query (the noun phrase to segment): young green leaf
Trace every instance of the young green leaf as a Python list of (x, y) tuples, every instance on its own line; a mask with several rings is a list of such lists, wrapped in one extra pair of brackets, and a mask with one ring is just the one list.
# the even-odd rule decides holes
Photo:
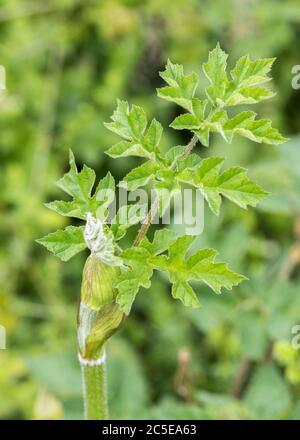
[(99, 201), (106, 201), (109, 197), (109, 192), (111, 191), (115, 191), (115, 182), (114, 178), (110, 172), (108, 172), (105, 177), (100, 180), (95, 191), (94, 195), (96, 200)]
[(170, 128), (171, 127), (175, 129), (189, 129), (187, 130), (199, 129), (202, 121), (199, 121), (196, 116), (195, 116), (191, 114), (183, 114), (179, 116), (170, 124)]
[(84, 165), (84, 166), (80, 172), (78, 172), (75, 162), (74, 155), (70, 149), (70, 170), (57, 182), (57, 186), (60, 188), (74, 199), (71, 201), (54, 201), (46, 204), (45, 206), (63, 216), (73, 217), (85, 220), (88, 212), (90, 212), (104, 220), (108, 214), (106, 210), (107, 206), (112, 202), (111, 197), (114, 195), (115, 185), (113, 176), (108, 172), (106, 176), (100, 181), (93, 196), (91, 194), (95, 181), (95, 172), (91, 169)]
[[(252, 111), (244, 111), (229, 119), (226, 110), (221, 110), (211, 114), (209, 117), (198, 125), (190, 128), (199, 138), (199, 139), (204, 145), (208, 144), (210, 132), (215, 132), (220, 134), (226, 142), (231, 143), (235, 134), (237, 134), (258, 143), (263, 143), (277, 145), (282, 144), (288, 140), (282, 136), (278, 130), (272, 127), (270, 120), (264, 119), (256, 119), (257, 114)], [(189, 127), (184, 127), (172, 124), (173, 128), (187, 128)]]
[(221, 49), (219, 43), (218, 43), (215, 49), (210, 52), (208, 62), (203, 65), (204, 72), (211, 84), (207, 89), (206, 93), (211, 102), (214, 106), (218, 106), (222, 107), (224, 104), (224, 99), (226, 94), (226, 90), (228, 85), (228, 80), (226, 71), (228, 55)]
[(119, 277), (116, 283), (116, 286), (118, 290), (117, 301), (125, 314), (129, 314), (134, 300), (138, 292), (140, 287), (149, 288), (151, 284), (150, 280), (154, 271), (147, 263), (147, 259), (152, 255), (144, 248), (134, 247), (124, 251), (121, 255), (125, 264), (130, 267), (130, 270), (123, 272)]
[(271, 79), (268, 75), (276, 58), (272, 58), (260, 59), (252, 61), (249, 58), (249, 56), (244, 56), (240, 58), (231, 72), (231, 76), (233, 80), (236, 87), (244, 88), (254, 86), (260, 84), (265, 83), (271, 80)]
[(128, 122), (129, 106), (128, 102), (119, 100), (117, 100), (117, 107), (113, 114), (111, 118), (113, 122), (108, 123), (104, 123), (105, 127), (122, 137), (122, 138), (130, 140), (132, 137), (131, 129)]
[(198, 83), (198, 77), (196, 73), (185, 75), (183, 69), (183, 65), (173, 64), (169, 59), (164, 72), (160, 72), (160, 75), (165, 81), (169, 86), (156, 89), (158, 96), (162, 98), (175, 103), (187, 110), (192, 111), (192, 100), (194, 96)]
[(260, 85), (267, 82), (271, 79), (268, 75), (275, 60), (274, 58), (268, 59), (260, 59), (252, 61), (246, 56), (240, 58), (230, 73), (232, 80), (229, 80), (226, 72), (228, 55), (222, 50), (219, 45), (209, 54), (209, 59), (207, 63), (203, 65), (203, 69), (211, 84), (206, 91), (207, 95), (214, 107), (220, 107), (247, 104), (254, 104), (273, 97), (275, 93), (264, 87)]
[(82, 171), (78, 173), (75, 161), (74, 155), (70, 149), (69, 154), (69, 158), (70, 170), (57, 182), (57, 186), (68, 194), (82, 203), (85, 204), (89, 198), (95, 181), (95, 172), (91, 169), (84, 165)]
[(261, 187), (247, 177), (247, 170), (240, 167), (232, 167), (220, 174), (220, 169), (224, 161), (224, 158), (215, 157), (211, 157), (201, 161), (200, 165), (193, 169), (187, 169), (178, 174), (177, 179), (189, 183), (202, 190), (204, 196), (208, 203), (211, 210), (218, 215), (220, 210), (221, 200), (221, 194), (241, 207), (246, 209), (248, 205), (254, 206), (268, 195)]
[(242, 136), (246, 137), (255, 142), (262, 143), (277, 145), (282, 144), (288, 140), (282, 136), (277, 129), (273, 128), (270, 120), (264, 119), (256, 120), (256, 113), (251, 111), (245, 111), (240, 113), (231, 119), (230, 119), (222, 125), (222, 131), (228, 141), (231, 142), (235, 134), (238, 134)]
[[(268, 195), (264, 190), (248, 178), (246, 169), (239, 167), (232, 167), (222, 172), (223, 158), (213, 157), (200, 161), (199, 155), (187, 154), (195, 143), (195, 136), (187, 146), (174, 146), (162, 157), (159, 147), (162, 134), (162, 125), (154, 118), (149, 125), (143, 108), (134, 105), (130, 107), (127, 102), (118, 100), (116, 109), (106, 127), (121, 137), (121, 141), (111, 147), (106, 154), (114, 158), (119, 157), (136, 156), (148, 159), (145, 163), (130, 171), (118, 185), (132, 191), (153, 181), (159, 215), (163, 215), (170, 202), (170, 198), (180, 187), (179, 183), (188, 183), (201, 190), (212, 211), (218, 215), (223, 196), (244, 208), (255, 205)], [(219, 133), (226, 142), (231, 142), (234, 136), (238, 134), (258, 143), (279, 144), (287, 141), (271, 124), (267, 119), (256, 119), (256, 112), (243, 111), (232, 117), (228, 116), (226, 107), (244, 104), (253, 104), (270, 98), (275, 94), (263, 85), (271, 79), (269, 75), (274, 59), (262, 59), (251, 61), (248, 56), (240, 58), (228, 77), (227, 72), (227, 55), (218, 45), (209, 54), (208, 62), (203, 65), (204, 72), (210, 83), (206, 90), (207, 100), (194, 97), (199, 79), (196, 73), (185, 74), (182, 66), (168, 61), (164, 72), (159, 73), (168, 85), (157, 90), (159, 96), (181, 106), (189, 112), (178, 116), (171, 124), (172, 129), (189, 130), (196, 135), (204, 146), (208, 146), (211, 132)], [(143, 228), (138, 236), (138, 245), (125, 250), (117, 257), (122, 263), (116, 286), (118, 290), (117, 301), (123, 311), (128, 314), (140, 287), (149, 288), (154, 268), (167, 272), (172, 285), (172, 295), (188, 306), (199, 307), (199, 301), (189, 281), (201, 281), (211, 287), (216, 293), (220, 293), (222, 288), (230, 289), (246, 278), (231, 271), (226, 264), (215, 262), (217, 252), (213, 249), (202, 249), (187, 257), (187, 253), (196, 238), (188, 235), (178, 238), (171, 230), (163, 229), (156, 232), (152, 242), (145, 237)], [(57, 184), (73, 199), (69, 201), (56, 201), (46, 205), (51, 209), (65, 216), (72, 216), (85, 220), (91, 219), (97, 225), (101, 225), (108, 215), (107, 208), (112, 201), (111, 196), (115, 191), (115, 181), (109, 172), (101, 181), (92, 195), (96, 175), (93, 170), (85, 166), (78, 172), (72, 151), (70, 154), (70, 169)], [(65, 261), (86, 247), (86, 242), (91, 250), (96, 244), (104, 255), (102, 239), (93, 229), (89, 241), (84, 241), (83, 228), (70, 226), (63, 230), (48, 235), (37, 241)], [(115, 240), (120, 240), (125, 234), (128, 227), (146, 218), (146, 206), (137, 204), (120, 208), (110, 227), (105, 226), (109, 247), (115, 249)]]
[(260, 102), (271, 98), (275, 96), (275, 93), (268, 89), (263, 87), (248, 87), (246, 88), (237, 88), (234, 92), (230, 94), (226, 101), (226, 106), (244, 105), (249, 104), (255, 104)]
[(146, 150), (154, 153), (158, 151), (158, 149), (160, 142), (163, 130), (163, 128), (161, 124), (154, 118), (151, 123), (148, 130), (144, 136), (142, 142)]
[(230, 289), (246, 278), (229, 270), (226, 264), (222, 263), (216, 263), (215, 260), (217, 253), (214, 249), (204, 249), (197, 252), (186, 259), (185, 256), (188, 250), (194, 241), (196, 237), (186, 235), (177, 239), (169, 248), (168, 256), (163, 255), (151, 257), (148, 261), (154, 268), (168, 272), (169, 278), (173, 285), (172, 291), (172, 295), (176, 298), (180, 299), (185, 305), (193, 307), (199, 306), (199, 302), (191, 287), (186, 282), (193, 280), (202, 281), (210, 287), (217, 293), (221, 293), (222, 287)]
[(56, 201), (45, 203), (45, 206), (55, 212), (63, 216), (71, 217), (75, 218), (84, 219), (86, 215), (86, 209), (85, 205), (83, 205), (76, 200), (70, 201), (60, 201), (56, 200)]
[(117, 108), (114, 112), (111, 118), (114, 122), (104, 123), (105, 127), (122, 137), (124, 139), (111, 147), (106, 152), (108, 155), (114, 158), (132, 156), (143, 157), (154, 160), (159, 154), (158, 149), (162, 133), (162, 126), (157, 120), (153, 119), (147, 131), (147, 118), (145, 112), (141, 107), (133, 105), (131, 110), (127, 102), (117, 100)]
[(130, 269), (122, 273), (117, 280), (116, 286), (118, 289), (119, 293), (117, 297), (117, 301), (121, 307), (125, 314), (129, 314), (133, 302), (140, 288), (140, 287), (149, 288), (151, 283), (150, 279), (151, 279), (153, 272), (153, 267), (148, 262), (149, 258), (165, 251), (176, 238), (177, 237), (177, 233), (168, 229), (162, 229), (155, 232), (153, 240), (151, 243), (145, 236), (139, 247), (133, 247), (124, 251), (121, 255), (124, 262)]
[(133, 105), (131, 110), (128, 114), (128, 124), (130, 128), (131, 136), (133, 139), (140, 140), (144, 133), (147, 125), (147, 118), (143, 108), (139, 107), (140, 106)]
[(130, 191), (133, 191), (140, 187), (145, 185), (153, 178), (155, 174), (160, 168), (160, 167), (156, 162), (150, 161), (145, 162), (145, 163), (129, 172), (124, 178), (122, 182), (118, 185)]
[(36, 240), (39, 244), (44, 246), (51, 252), (58, 257), (63, 261), (68, 261), (72, 257), (86, 248), (86, 244), (83, 235), (84, 229), (83, 225), (82, 227), (68, 226), (63, 230), (59, 230), (55, 232), (51, 233), (40, 239)]
[(274, 93), (270, 90), (260, 85), (270, 81), (271, 79), (268, 75), (275, 60), (275, 58), (267, 59), (259, 59), (252, 62), (247, 55), (239, 59), (231, 73), (232, 80), (227, 87), (226, 96), (226, 105), (230, 106), (246, 104), (254, 104), (273, 97)]

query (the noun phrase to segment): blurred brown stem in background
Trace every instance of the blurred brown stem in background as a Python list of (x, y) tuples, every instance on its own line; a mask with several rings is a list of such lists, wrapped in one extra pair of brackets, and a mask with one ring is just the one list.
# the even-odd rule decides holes
[[(284, 281), (289, 280), (292, 276), (295, 269), (300, 263), (300, 216), (299, 211), (295, 217), (293, 229), (295, 240), (288, 253), (287, 257), (284, 261), (278, 274), (278, 279)], [(236, 375), (232, 384), (230, 394), (239, 400), (242, 396), (251, 374), (254, 363), (247, 358), (242, 358), (239, 364)], [(269, 341), (267, 349), (265, 354), (264, 361), (267, 362), (271, 360), (272, 354), (273, 342)]]
[(190, 351), (186, 348), (181, 348), (178, 353), (178, 360), (177, 369), (175, 373), (174, 380), (174, 384), (175, 390), (179, 397), (183, 400), (187, 402), (191, 402), (192, 398), (192, 378), (191, 374), (189, 370), (189, 366), (191, 359)]

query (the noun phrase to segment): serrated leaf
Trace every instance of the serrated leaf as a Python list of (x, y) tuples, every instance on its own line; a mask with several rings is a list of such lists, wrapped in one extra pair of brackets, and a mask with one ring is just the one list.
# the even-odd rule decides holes
[(164, 72), (160, 72), (160, 76), (164, 79), (169, 86), (168, 87), (158, 88), (157, 91), (158, 96), (169, 101), (175, 102), (177, 104), (190, 111), (192, 111), (192, 99), (194, 96), (198, 82), (198, 76), (194, 73), (187, 75), (184, 74), (183, 67), (182, 65), (174, 64), (169, 60), (168, 61)]
[(134, 155), (129, 153), (129, 149), (134, 145), (136, 145), (134, 143), (127, 141), (120, 141), (112, 146), (106, 151), (104, 152), (108, 155), (113, 158), (123, 157), (127, 156)]
[(117, 100), (117, 107), (113, 114), (110, 118), (114, 121), (110, 123), (104, 123), (105, 127), (122, 137), (126, 139), (130, 140), (132, 136), (130, 127), (128, 123), (128, 119), (129, 107), (128, 102), (119, 100)]
[(131, 133), (131, 137), (138, 140), (142, 137), (145, 131), (147, 124), (147, 119), (146, 115), (144, 111), (141, 107), (134, 105), (133, 105), (131, 110), (128, 114), (128, 122), (130, 129)]
[(110, 172), (108, 172), (105, 177), (100, 180), (95, 191), (95, 192), (94, 196), (97, 201), (101, 201), (106, 206), (108, 202), (107, 200), (109, 196), (109, 192), (114, 192), (115, 190), (115, 182), (114, 178)]
[(84, 227), (67, 226), (64, 230), (59, 230), (55, 232), (51, 233), (40, 239), (36, 240), (39, 244), (44, 246), (51, 252), (58, 257), (63, 261), (68, 261), (72, 257), (86, 248), (86, 245), (83, 234), (84, 230)]
[(234, 117), (228, 120), (223, 124), (222, 128), (226, 138), (230, 143), (234, 135), (238, 134), (247, 138), (255, 142), (262, 143), (277, 145), (282, 144), (288, 140), (282, 136), (277, 129), (273, 128), (270, 120), (264, 119), (256, 120), (256, 113), (251, 111), (245, 111), (240, 113)]
[(172, 296), (176, 299), (178, 299), (182, 301), (184, 305), (188, 307), (195, 308), (199, 307), (200, 304), (198, 299), (195, 293), (192, 288), (187, 282), (183, 281), (175, 281), (172, 286)]
[(244, 276), (231, 271), (225, 263), (215, 263), (214, 260), (217, 254), (217, 252), (213, 249), (204, 249), (191, 256), (188, 261), (189, 271), (194, 275), (194, 279), (202, 281), (214, 290), (215, 293), (221, 293), (222, 288), (229, 290), (234, 286), (238, 285), (242, 281), (248, 279)]
[(192, 102), (192, 113), (183, 114), (175, 118), (175, 120), (169, 126), (175, 129), (187, 129), (189, 130), (200, 129), (201, 125), (204, 120), (204, 115), (205, 109), (207, 105), (207, 100), (201, 100), (193, 97)]
[(187, 157), (185, 154), (185, 146), (176, 146), (167, 151), (167, 152), (164, 157), (165, 164), (170, 168), (177, 171), (180, 171), (185, 168), (194, 166), (199, 162), (200, 158), (198, 154), (190, 153)]
[(70, 170), (57, 182), (57, 186), (71, 196), (84, 202), (88, 199), (91, 193), (95, 180), (95, 171), (84, 165), (82, 170), (78, 173), (76, 165), (74, 155), (70, 149), (69, 156)]
[(126, 141), (122, 141), (118, 143), (109, 148), (106, 152), (106, 154), (113, 158), (127, 157), (132, 156), (141, 157), (149, 159), (155, 159), (155, 155), (156, 154), (151, 151), (146, 150), (142, 144), (140, 143)]
[(175, 120), (169, 126), (175, 129), (186, 129), (191, 130), (200, 128), (201, 122), (197, 121), (199, 120), (194, 115), (190, 114), (184, 114), (175, 118)]
[(154, 152), (158, 149), (160, 142), (163, 130), (163, 128), (161, 124), (155, 119), (153, 119), (150, 125), (148, 130), (143, 139), (143, 145), (145, 146), (146, 150), (150, 152)]
[(124, 178), (122, 182), (120, 182), (119, 186), (123, 187), (130, 191), (133, 191), (140, 187), (145, 185), (152, 179), (156, 172), (160, 169), (159, 165), (156, 162), (150, 161), (145, 162), (145, 163), (129, 172)]
[(165, 164), (170, 168), (179, 171), (187, 167), (193, 167), (199, 162), (200, 158), (198, 154), (196, 154), (190, 153), (187, 157), (185, 154), (185, 146), (176, 146), (167, 151), (167, 152), (164, 157)]
[(221, 111), (216, 111), (203, 123), (203, 127), (205, 127), (214, 132), (219, 132), (224, 138), (224, 131), (223, 127), (224, 125), (228, 120), (228, 116), (226, 111), (224, 110), (219, 110)]
[(246, 104), (254, 104), (274, 96), (273, 92), (260, 85), (271, 80), (268, 75), (275, 60), (274, 58), (270, 59), (260, 59), (251, 61), (248, 56), (241, 57), (237, 62), (235, 67), (231, 72), (232, 81), (228, 79), (226, 71), (227, 65), (227, 55), (218, 45), (209, 55), (209, 59), (207, 63), (203, 65), (203, 69), (211, 84), (206, 91), (207, 95), (212, 103), (214, 107), (232, 106)]
[(46, 204), (46, 207), (64, 216), (73, 217), (81, 219), (86, 219), (87, 212), (92, 212), (95, 216), (99, 207), (106, 204), (98, 195), (102, 185), (106, 186), (114, 192), (114, 184), (112, 187), (110, 182), (114, 182), (112, 177), (109, 172), (107, 176), (101, 183), (101, 180), (94, 195), (91, 195), (95, 180), (95, 171), (84, 165), (80, 172), (78, 172), (75, 162), (74, 155), (70, 149), (70, 170), (57, 182), (57, 186), (60, 188), (74, 199), (71, 201), (56, 201)]
[(237, 61), (236, 66), (231, 70), (231, 76), (234, 82), (235, 86), (242, 88), (250, 87), (270, 81), (272, 79), (267, 75), (270, 71), (275, 60), (275, 58), (258, 59), (258, 60), (251, 61), (248, 56), (243, 56)]
[(220, 293), (222, 287), (229, 289), (238, 284), (246, 278), (241, 275), (237, 274), (229, 270), (226, 264), (222, 263), (215, 263), (216, 251), (212, 249), (202, 249), (186, 259), (185, 255), (196, 237), (186, 235), (177, 239), (169, 248), (168, 256), (162, 255), (152, 257), (147, 260), (157, 269), (167, 271), (171, 282), (175, 285), (173, 292), (184, 304), (194, 307), (199, 305), (197, 298), (190, 287), (186, 286), (187, 281), (193, 280), (202, 281), (210, 287), (217, 293)]
[(105, 153), (114, 158), (132, 156), (144, 157), (150, 159), (154, 159), (158, 153), (158, 148), (162, 133), (162, 127), (160, 123), (154, 119), (153, 119), (147, 131), (147, 118), (143, 108), (135, 105), (134, 104), (130, 110), (128, 103), (124, 101), (117, 101), (117, 108), (111, 118), (113, 122), (104, 124), (106, 128), (121, 136), (124, 140), (114, 145), (107, 150)]
[(88, 212), (90, 212), (94, 215), (103, 220), (107, 217), (108, 213), (106, 209), (108, 205), (112, 202), (112, 197), (114, 197), (115, 185), (112, 175), (108, 172), (106, 176), (100, 181), (95, 191), (94, 195), (91, 195), (95, 180), (95, 171), (85, 166), (85, 165), (79, 173), (77, 169), (73, 153), (70, 150), (70, 170), (57, 182), (57, 186), (73, 197), (73, 201), (55, 201), (46, 204), (46, 207), (64, 216), (73, 217), (85, 220)]
[(126, 101), (117, 100), (117, 107), (113, 114), (111, 118), (113, 122), (108, 123), (104, 123), (105, 127), (127, 140), (137, 139), (141, 138), (144, 132), (147, 123), (147, 119), (145, 114), (142, 108), (134, 105), (130, 108), (128, 102)]
[(250, 104), (255, 104), (275, 96), (275, 93), (268, 89), (263, 87), (251, 87), (247, 88), (241, 88), (232, 93), (230, 97), (226, 101), (226, 105), (229, 106), (241, 105)]
[(50, 202), (45, 204), (46, 207), (59, 214), (63, 216), (72, 217), (82, 219), (84, 220), (86, 216), (84, 206), (81, 207), (79, 203), (75, 200), (71, 201), (61, 201), (55, 200), (57, 201)]
[(203, 121), (205, 117), (205, 112), (208, 102), (208, 100), (207, 99), (203, 100), (201, 100), (197, 98), (193, 98), (192, 101), (192, 111), (198, 121)]
[(206, 90), (206, 94), (214, 106), (222, 105), (224, 99), (228, 81), (226, 70), (227, 64), (227, 60), (228, 56), (220, 47), (219, 42), (215, 49), (210, 52), (209, 55), (208, 62), (203, 65), (204, 72), (211, 84)]
[(182, 79), (184, 76), (183, 66), (178, 64), (173, 64), (168, 58), (167, 64), (165, 67), (165, 71), (159, 73), (159, 74), (164, 80), (167, 84), (173, 87), (177, 87), (182, 81)]
[(149, 288), (151, 284), (150, 278), (151, 279), (153, 272), (152, 267), (147, 264), (147, 259), (152, 255), (144, 248), (134, 247), (124, 251), (121, 255), (125, 264), (129, 266), (130, 269), (122, 273), (119, 277), (116, 283), (116, 286), (118, 290), (118, 294), (116, 300), (125, 314), (129, 314), (134, 300), (138, 292), (140, 287)]
[(247, 170), (241, 167), (232, 167), (220, 174), (220, 169), (224, 161), (224, 158), (215, 157), (211, 157), (201, 161), (200, 165), (193, 169), (187, 169), (183, 171), (177, 177), (178, 179), (191, 184), (201, 189), (212, 211), (218, 215), (221, 203), (221, 194), (241, 207), (246, 209), (248, 205), (254, 206), (268, 195), (261, 187), (247, 177)]

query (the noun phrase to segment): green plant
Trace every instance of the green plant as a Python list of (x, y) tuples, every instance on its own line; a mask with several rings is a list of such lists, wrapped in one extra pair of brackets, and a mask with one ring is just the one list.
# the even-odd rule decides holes
[[(241, 207), (254, 206), (268, 195), (261, 187), (248, 178), (246, 169), (234, 166), (222, 171), (223, 157), (210, 157), (203, 159), (192, 151), (198, 141), (205, 147), (209, 146), (211, 133), (219, 133), (224, 141), (230, 143), (236, 134), (258, 143), (281, 144), (287, 140), (271, 125), (271, 120), (258, 119), (255, 112), (247, 110), (231, 115), (231, 107), (254, 104), (273, 97), (274, 93), (263, 85), (272, 79), (268, 75), (275, 59), (260, 59), (252, 62), (247, 55), (240, 58), (228, 77), (227, 70), (227, 55), (218, 44), (203, 67), (204, 72), (209, 81), (205, 99), (196, 98), (198, 79), (197, 73), (185, 74), (182, 66), (168, 62), (165, 71), (159, 74), (168, 85), (158, 89), (158, 96), (179, 105), (187, 112), (175, 118), (170, 126), (177, 130), (189, 130), (193, 136), (186, 146), (173, 146), (164, 154), (159, 147), (163, 129), (160, 123), (154, 118), (149, 125), (144, 110), (135, 104), (130, 108), (127, 102), (119, 100), (111, 122), (104, 125), (123, 139), (108, 150), (107, 154), (113, 158), (136, 156), (146, 160), (143, 164), (131, 170), (118, 185), (130, 192), (151, 183), (155, 194), (149, 212), (145, 212), (145, 205), (138, 203), (121, 207), (109, 225), (106, 221), (109, 214), (108, 208), (112, 201), (111, 194), (115, 193), (115, 182), (110, 172), (101, 180), (92, 194), (96, 173), (85, 165), (78, 173), (73, 153), (70, 151), (70, 170), (58, 182), (58, 186), (71, 197), (72, 201), (56, 201), (48, 203), (47, 207), (64, 216), (73, 217), (85, 221), (85, 226), (70, 226), (50, 234), (37, 241), (64, 261), (88, 247), (91, 252), (84, 266), (78, 318), (79, 357), (82, 366), (86, 417), (90, 419), (108, 418), (105, 379), (105, 341), (118, 330), (129, 313), (140, 287), (149, 288), (154, 270), (166, 272), (172, 285), (172, 296), (182, 301), (184, 305), (196, 308), (200, 303), (189, 281), (199, 281), (205, 283), (216, 293), (221, 293), (221, 288), (230, 289), (246, 278), (230, 270), (225, 263), (216, 262), (217, 251), (210, 248), (202, 249), (187, 255), (197, 236), (191, 235), (178, 236), (170, 229), (165, 228), (157, 230), (151, 242), (147, 237), (147, 232), (156, 214), (163, 215), (174, 193), (187, 184), (200, 190), (213, 213), (218, 216), (223, 196)], [(125, 235), (129, 227), (143, 222), (132, 246), (124, 249), (118, 243)]]

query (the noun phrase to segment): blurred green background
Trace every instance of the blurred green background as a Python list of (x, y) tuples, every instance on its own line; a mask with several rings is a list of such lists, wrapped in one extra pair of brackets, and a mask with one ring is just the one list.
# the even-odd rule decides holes
[[(124, 329), (108, 343), (110, 410), (112, 418), (277, 419), (300, 419), (300, 351), (292, 348), (292, 327), (300, 322), (300, 90), (292, 89), (292, 67), (300, 63), (300, 0), (114, 0), (104, 1), (56, 0), (48, 1), (0, 0), (0, 62), (6, 69), (6, 93), (1, 93), (0, 118), (1, 189), (0, 194), (0, 322), (7, 330), (7, 350), (0, 350), (0, 418), (20, 419), (59, 418), (75, 419), (82, 417), (80, 372), (76, 356), (76, 314), (84, 255), (78, 255), (68, 263), (62, 263), (33, 241), (37, 238), (70, 222), (43, 207), (43, 203), (60, 197), (54, 183), (68, 168), (68, 148), (72, 147), (79, 165), (86, 163), (102, 176), (109, 170), (119, 180), (138, 162), (131, 158), (112, 160), (103, 153), (117, 138), (103, 127), (114, 109), (117, 97), (144, 106), (149, 118), (155, 115), (165, 126), (163, 147), (185, 143), (187, 134), (166, 128), (180, 109), (157, 98), (154, 89), (161, 84), (158, 74), (168, 58), (198, 72), (217, 40), (230, 55), (232, 64), (239, 56), (249, 53), (253, 57), (278, 57), (273, 73), (277, 97), (256, 107), (258, 113), (271, 119), (291, 141), (280, 147), (257, 145), (237, 137), (233, 145), (225, 145), (220, 137), (215, 138), (209, 153), (225, 155), (227, 164), (248, 166), (250, 175), (274, 195), (256, 209), (245, 211), (225, 202), (219, 219), (207, 211), (201, 245), (216, 247), (233, 269), (247, 275), (249, 280), (231, 292), (218, 296), (202, 286), (196, 287), (203, 306), (200, 310), (189, 310), (171, 298), (168, 281), (160, 275), (155, 277), (151, 289), (139, 294)], [(200, 86), (205, 86), (206, 81), (202, 73)]]

